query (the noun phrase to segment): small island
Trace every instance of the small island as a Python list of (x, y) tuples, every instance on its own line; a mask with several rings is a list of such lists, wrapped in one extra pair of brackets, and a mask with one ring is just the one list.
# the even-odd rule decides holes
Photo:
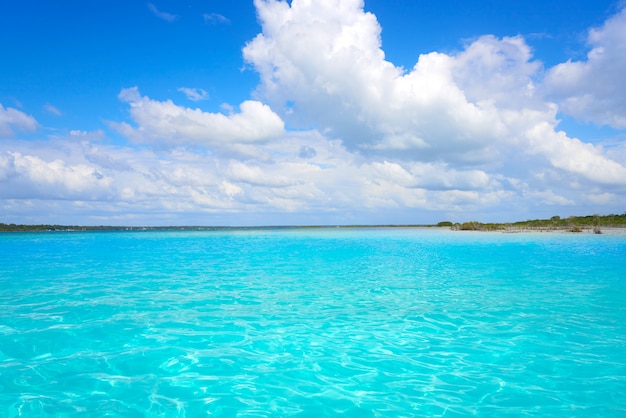
[(446, 221), (440, 223), (436, 226), (445, 227), (449, 227), (454, 230), (465, 231), (487, 231), (520, 232), (529, 231), (538, 232), (561, 231), (577, 233), (584, 232), (592, 232), (596, 234), (601, 234), (603, 228), (626, 228), (626, 212), (620, 215), (613, 214), (607, 215), (573, 216), (562, 218), (559, 216), (554, 216), (549, 219), (540, 219), (521, 221), (510, 223), (483, 223), (475, 221), (459, 223), (454, 223)]

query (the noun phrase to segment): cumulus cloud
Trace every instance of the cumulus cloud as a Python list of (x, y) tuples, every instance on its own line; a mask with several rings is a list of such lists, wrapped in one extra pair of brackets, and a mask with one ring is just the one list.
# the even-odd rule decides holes
[(544, 155), (549, 159), (553, 166), (581, 176), (586, 179), (599, 184), (626, 186), (626, 166), (607, 158), (602, 154), (602, 149), (589, 143), (585, 143), (575, 138), (571, 139), (562, 131), (556, 132), (548, 123), (535, 125), (528, 133), (530, 147), (529, 152), (536, 152)]
[(179, 17), (178, 15), (160, 11), (154, 4), (148, 2), (147, 6), (150, 11), (158, 18), (171, 23), (178, 19)]
[[(148, 202), (155, 207), (178, 205), (181, 211), (189, 209), (211, 211), (223, 210), (237, 212), (248, 208), (277, 212), (295, 210), (330, 212), (358, 207), (385, 207), (385, 202), (397, 207), (400, 203), (417, 204), (416, 195), (425, 195), (429, 189), (444, 191), (459, 188), (465, 190), (481, 190), (487, 181), (480, 172), (458, 172), (443, 165), (365, 162), (357, 155), (351, 153), (335, 140), (330, 140), (314, 132), (306, 132), (264, 146), (273, 157), (271, 161), (243, 160), (217, 157), (180, 148), (159, 151), (62, 140), (54, 142), (12, 145), (13, 150), (0, 154), (0, 179), (3, 183), (3, 199), (32, 198), (58, 200), (69, 199), (112, 202), (134, 205)], [(315, 155), (304, 161), (297, 156), (304, 145), (318, 149)], [(403, 191), (394, 197), (389, 190)]]
[(121, 90), (119, 98), (130, 105), (130, 114), (135, 126), (125, 123), (112, 125), (119, 131), (133, 140), (141, 142), (158, 142), (173, 145), (201, 145), (237, 151), (245, 150), (246, 145), (261, 143), (281, 136), (284, 131), (284, 124), (281, 118), (272, 111), (269, 106), (257, 101), (245, 101), (239, 105), (239, 112), (227, 115), (220, 113), (211, 113), (179, 106), (168, 100), (164, 102), (153, 100), (146, 96), (141, 96), (137, 87)]
[(5, 184), (0, 193), (3, 198), (26, 198), (31, 197), (43, 198), (88, 200), (101, 198), (111, 183), (111, 179), (106, 177), (93, 166), (83, 164), (69, 165), (63, 160), (58, 160), (47, 161), (37, 155), (23, 155), (18, 152), (5, 152), (0, 155), (0, 180)]
[[(186, 146), (150, 147), (115, 146), (105, 142), (67, 141), (60, 138), (53, 141), (4, 143), (5, 152), (0, 153), (0, 204), (7, 220), (22, 215), (30, 203), (41, 210), (54, 206), (54, 212), (73, 217), (99, 214), (106, 222), (138, 224), (131, 216), (144, 216), (156, 223), (185, 224), (334, 223), (393, 222), (399, 223), (437, 221), (444, 217), (454, 220), (476, 219), (478, 215), (502, 207), (528, 208), (533, 205), (563, 207), (587, 205), (594, 207), (601, 201), (606, 210), (622, 207), (626, 200), (616, 187), (613, 200), (607, 202), (608, 191), (596, 188), (567, 187), (567, 182), (551, 171), (549, 162), (540, 167), (542, 172), (516, 179), (511, 172), (458, 167), (444, 162), (427, 162), (367, 157), (348, 149), (338, 140), (329, 138), (316, 131), (285, 133), (280, 139), (257, 144), (270, 159), (243, 159)], [(301, 157), (302, 149), (315, 151)], [(502, 216), (511, 216), (509, 208)]]
[(452, 57), (453, 63), (452, 75), (454, 81), (464, 93), (465, 98), (468, 102), (480, 104), (485, 102), (495, 105), (499, 108), (507, 108), (518, 109), (526, 107), (537, 107), (539, 99), (535, 95), (536, 88), (534, 79), (541, 67), (540, 63), (533, 60), (531, 49), (521, 36), (498, 38), (492, 35), (484, 35), (466, 45), (464, 50)]
[(182, 92), (189, 100), (194, 101), (199, 101), (206, 100), (209, 98), (208, 93), (204, 90), (200, 88), (193, 88), (181, 87), (177, 89), (177, 91)]
[(585, 60), (577, 61), (570, 61), (557, 65), (549, 70), (546, 76), (545, 83), (547, 94), (558, 102), (562, 111), (580, 120), (621, 129), (626, 128), (626, 80), (624, 76), (626, 72), (626, 7), (614, 16), (608, 19), (601, 27), (589, 30), (588, 43), (592, 47)]
[[(374, 15), (364, 11), (362, 0), (322, 0), (315, 2), (295, 0), (290, 3), (274, 0), (255, 0), (263, 32), (247, 44), (243, 51), (244, 57), (260, 74), (262, 80), (257, 92), (293, 123), (317, 123), (340, 138), (349, 149), (375, 155), (427, 162), (438, 161), (466, 165), (503, 165), (520, 154), (541, 155), (554, 167), (596, 182), (626, 185), (623, 163), (610, 160), (602, 151), (556, 130), (558, 107), (536, 92), (542, 66), (532, 59), (532, 52), (522, 37), (483, 36), (466, 45), (462, 51), (452, 54), (433, 52), (421, 55), (413, 68), (408, 71), (385, 60), (381, 39), (381, 29)], [(595, 38), (605, 39), (596, 32)]]
[(13, 134), (15, 130), (30, 132), (37, 130), (38, 125), (37, 121), (33, 117), (13, 108), (5, 108), (0, 103), (0, 135), (5, 136), (9, 136)]
[[(423, 54), (412, 70), (406, 71), (385, 60), (380, 37), (381, 29), (374, 15), (364, 12), (362, 1), (344, 1), (326, 0), (314, 4), (304, 1), (295, 1), (290, 5), (277, 1), (255, 1), (264, 31), (244, 48), (244, 57), (261, 75), (260, 94), (278, 108), (288, 102), (295, 103), (293, 113), (307, 124), (314, 120), (333, 131), (352, 149), (385, 151), (423, 160), (436, 158), (481, 159), (496, 157), (485, 151), (495, 139), (507, 138), (507, 128), (496, 108), (510, 92), (522, 85), (529, 95), (533, 90), (531, 77), (538, 65), (528, 62), (531, 54), (522, 39), (485, 37), (475, 42), (462, 54), (457, 57), (439, 53)], [(486, 86), (485, 79), (496, 74), (488, 87), (476, 87), (475, 83)]]

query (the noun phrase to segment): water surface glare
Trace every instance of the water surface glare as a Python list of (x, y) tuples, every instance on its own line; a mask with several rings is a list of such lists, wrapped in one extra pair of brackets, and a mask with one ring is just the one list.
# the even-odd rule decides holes
[(21, 233), (0, 235), (0, 417), (94, 417), (303, 416), (405, 417), (412, 416), (626, 416), (626, 235), (466, 233), (435, 229), (386, 228), (325, 228), (321, 229), (251, 229), (216, 231)]

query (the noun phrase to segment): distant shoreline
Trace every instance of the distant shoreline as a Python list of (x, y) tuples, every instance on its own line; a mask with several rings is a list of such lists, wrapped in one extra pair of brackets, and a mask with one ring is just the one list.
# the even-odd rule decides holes
[(103, 226), (52, 225), (48, 224), (31, 225), (23, 224), (10, 224), (0, 223), (0, 232), (50, 232), (109, 231), (113, 232), (132, 231), (207, 231), (296, 229), (363, 228), (447, 228), (454, 231), (473, 231), (511, 233), (555, 232), (564, 233), (626, 234), (626, 213), (619, 215), (607, 215), (573, 216), (566, 218), (555, 216), (549, 219), (520, 221), (511, 223), (485, 223), (474, 221), (459, 223), (453, 223), (449, 221), (442, 221), (437, 224), (365, 225), (278, 225), (256, 226)]
[(484, 231), (519, 232), (564, 232), (577, 233), (588, 232), (599, 234), (615, 230), (620, 231), (626, 229), (626, 212), (620, 215), (606, 215), (572, 216), (565, 218), (554, 216), (549, 219), (542, 219), (522, 221), (511, 223), (483, 223), (474, 221), (461, 223), (452, 224), (449, 222), (441, 222), (437, 225), (442, 226), (445, 224), (455, 230), (466, 231)]
[(241, 230), (264, 230), (281, 229), (285, 230), (294, 229), (331, 229), (335, 228), (342, 229), (377, 228), (441, 228), (437, 225), (414, 225), (410, 224), (402, 225), (278, 225), (256, 226), (79, 226), (57, 225), (26, 225), (4, 224), (0, 223), (0, 232), (109, 232), (130, 232), (153, 231), (218, 231)]
[(477, 232), (494, 232), (515, 234), (516, 233), (557, 233), (580, 234), (595, 234), (618, 235), (626, 235), (626, 226), (613, 226), (607, 227), (591, 226), (587, 226), (576, 229), (567, 227), (506, 227), (502, 229), (481, 230), (477, 230)]

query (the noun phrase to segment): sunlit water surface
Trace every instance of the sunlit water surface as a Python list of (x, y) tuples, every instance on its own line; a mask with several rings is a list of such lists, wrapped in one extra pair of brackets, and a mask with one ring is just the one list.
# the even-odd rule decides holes
[(0, 234), (0, 416), (104, 417), (301, 416), (407, 417), (412, 416), (626, 416), (626, 236), (579, 234), (516, 234), (457, 232), (434, 229), (275, 229), (190, 232), (38, 233)]

